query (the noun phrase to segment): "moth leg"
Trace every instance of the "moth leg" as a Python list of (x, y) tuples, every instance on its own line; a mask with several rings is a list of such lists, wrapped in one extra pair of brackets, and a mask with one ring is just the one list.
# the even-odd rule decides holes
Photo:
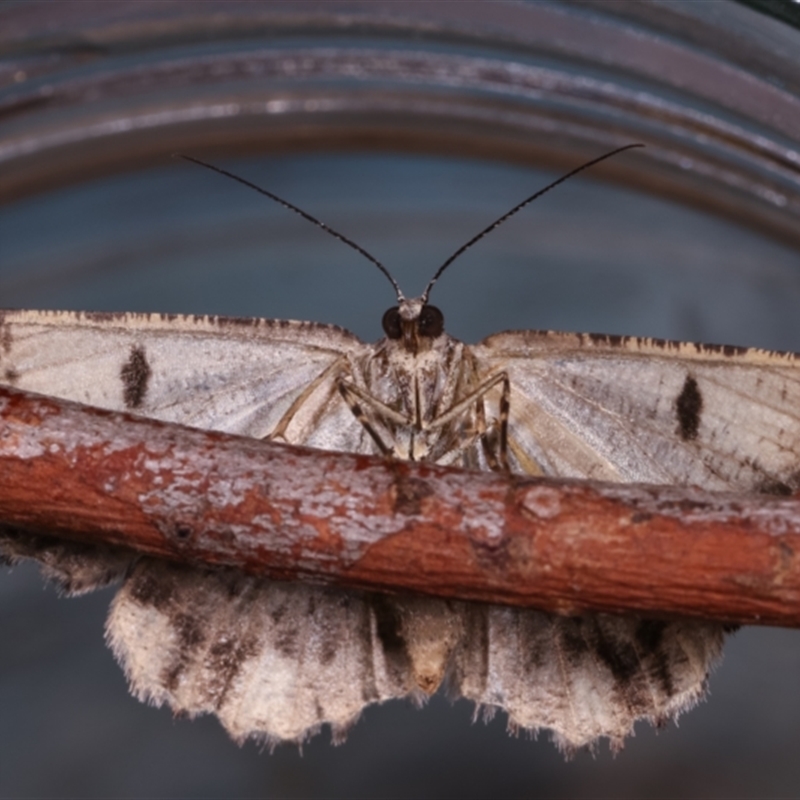
[(465, 449), (478, 439), (480, 442), (490, 470), (495, 471), (499, 470), (499, 464), (489, 444), (487, 436), (487, 427), (485, 407), (483, 402), (480, 399), (476, 404), (475, 408), (476, 422), (477, 422), (474, 434), (460, 444), (459, 450)]
[(502, 469), (506, 472), (510, 472), (510, 467), (508, 461), (508, 424), (510, 408), (510, 382), (507, 373), (503, 373), (503, 379), (501, 395), (499, 405), (500, 439), (500, 447), (499, 458)]
[(486, 412), (484, 402), (480, 398), (475, 405), (476, 424), (474, 432), (469, 436), (464, 438), (457, 449), (458, 453), (470, 447), (479, 441), (488, 466), (491, 471), (500, 471), (501, 467), (499, 462), (491, 446), (489, 439), (489, 427), (486, 421)]
[(346, 395), (351, 395), (361, 400), (369, 406), (380, 416), (400, 426), (410, 426), (414, 423), (412, 419), (401, 413), (396, 411), (353, 383), (340, 378), (336, 381), (340, 391), (348, 404), (350, 404)]
[(386, 445), (363, 410), (362, 403), (370, 407), (379, 416), (403, 426), (410, 425), (411, 421), (403, 415), (390, 408), (354, 384), (339, 378), (337, 382), (337, 386), (344, 401), (348, 406), (355, 417), (374, 441), (381, 453), (387, 457), (397, 456), (395, 449)]
[(479, 421), (483, 418), (483, 426), (485, 430), (485, 413), (483, 409), (483, 401), (487, 393), (498, 385), (502, 384), (501, 395), (499, 405), (499, 425), (500, 429), (499, 452), (497, 457), (490, 453), (485, 431), (481, 434), (481, 438), (486, 456), (491, 469), (501, 469), (506, 472), (510, 471), (508, 460), (508, 422), (510, 406), (510, 381), (507, 373), (503, 371), (487, 379), (465, 397), (455, 403), (446, 411), (424, 426), (426, 430), (440, 428), (466, 412), (470, 405), (475, 403), (478, 408)]
[(317, 389), (317, 388), (328, 380), (332, 372), (342, 371), (342, 360), (339, 360), (320, 373), (314, 380), (310, 382), (302, 392), (293, 402), (289, 408), (271, 432), (263, 438), (272, 441), (277, 439), (281, 439), (287, 442), (285, 432), (299, 410)]

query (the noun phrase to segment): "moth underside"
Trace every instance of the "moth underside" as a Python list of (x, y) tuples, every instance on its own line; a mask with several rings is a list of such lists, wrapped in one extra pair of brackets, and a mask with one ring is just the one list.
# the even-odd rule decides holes
[[(412, 340), (390, 337), (368, 346), (338, 327), (255, 320), (19, 311), (0, 315), (0, 374), (8, 384), (106, 408), (127, 410), (168, 421), (322, 448), (521, 473), (698, 486), (709, 489), (786, 492), (796, 489), (800, 451), (800, 372), (794, 355), (614, 337), (528, 332), (498, 334), (471, 348), (441, 332)], [(511, 729), (548, 730), (567, 751), (606, 737), (617, 747), (640, 717), (661, 725), (704, 695), (709, 670), (722, 651), (723, 628), (714, 624), (595, 615), (567, 618), (537, 611), (415, 597), (394, 597), (254, 579), (230, 570), (201, 570), (118, 553), (94, 552), (5, 532), (0, 538), (0, 551), (8, 558), (37, 557), (74, 592), (126, 576), (110, 613), (106, 634), (138, 697), (190, 714), (216, 713), (235, 740), (301, 741), (327, 723), (337, 741), (368, 704), (399, 697), (425, 698), (444, 684), (452, 697), (467, 697), (486, 713), (505, 710)]]

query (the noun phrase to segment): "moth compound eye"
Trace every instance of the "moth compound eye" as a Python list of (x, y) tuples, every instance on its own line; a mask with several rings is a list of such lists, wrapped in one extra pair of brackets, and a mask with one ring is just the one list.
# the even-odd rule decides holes
[(395, 340), (400, 339), (402, 335), (401, 319), (398, 307), (392, 307), (385, 312), (382, 319), (382, 327), (387, 337)]
[(428, 338), (435, 338), (441, 335), (444, 329), (444, 318), (443, 313), (436, 307), (427, 305), (422, 308), (419, 318), (419, 334)]

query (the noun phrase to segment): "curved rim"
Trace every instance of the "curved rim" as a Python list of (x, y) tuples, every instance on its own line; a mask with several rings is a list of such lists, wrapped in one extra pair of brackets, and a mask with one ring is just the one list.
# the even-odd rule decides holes
[[(187, 5), (166, 0), (155, 16), (151, 5), (113, 4), (89, 20), (84, 5), (33, 3), (1, 12), (0, 54), (23, 77), (0, 91), (0, 163), (5, 174), (0, 199), (6, 200), (105, 173), (158, 162), (177, 150), (199, 155), (341, 148), (394, 150), (469, 155), (563, 168), (634, 140), (647, 144), (646, 150), (622, 164), (607, 164), (596, 174), (710, 210), (800, 245), (800, 98), (791, 88), (800, 85), (799, 57), (776, 54), (767, 65), (764, 31), (751, 26), (750, 68), (729, 58), (731, 44), (758, 15), (742, 7), (716, 30), (697, 5), (605, 3), (601, 14), (596, 6), (555, 2), (470, 4), (456, 11), (446, 4), (279, 2), (267, 5), (232, 2), (203, 6), (225, 8), (225, 14), (194, 14)], [(61, 21), (60, 34), (42, 34), (54, 15)], [(227, 40), (210, 46), (204, 40), (212, 29)]]

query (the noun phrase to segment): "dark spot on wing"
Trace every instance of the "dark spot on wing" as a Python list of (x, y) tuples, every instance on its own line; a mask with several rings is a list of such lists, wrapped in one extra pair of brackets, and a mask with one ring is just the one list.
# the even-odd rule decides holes
[(383, 649), (389, 671), (397, 675), (403, 675), (408, 670), (409, 659), (402, 631), (402, 620), (397, 606), (387, 597), (375, 594), (368, 597), (366, 601), (371, 603), (376, 622), (377, 634)]
[(703, 400), (697, 382), (692, 376), (688, 375), (685, 381), (681, 392), (675, 402), (675, 410), (678, 421), (678, 431), (681, 437), (685, 441), (697, 439), (701, 413), (703, 406)]
[(373, 599), (372, 605), (376, 616), (377, 628), (377, 634), (385, 650), (392, 653), (405, 652), (405, 642), (403, 636), (400, 615), (396, 606), (387, 598), (381, 595), (376, 595)]
[(123, 384), (123, 395), (125, 406), (130, 409), (138, 408), (142, 405), (147, 391), (149, 379), (152, 373), (146, 358), (144, 348), (140, 346), (132, 346), (128, 361), (124, 363), (119, 373)]
[(789, 475), (782, 480), (769, 476), (754, 488), (760, 493), (778, 496), (790, 496), (795, 494), (800, 488), (800, 472), (796, 472)]
[(130, 588), (131, 599), (143, 606), (151, 605), (158, 610), (163, 610), (169, 603), (172, 597), (172, 588), (169, 581), (154, 575), (148, 570), (142, 569), (131, 578), (132, 584)]
[(178, 687), (181, 674), (185, 671), (186, 663), (180, 658), (171, 665), (162, 670), (160, 679), (163, 686), (173, 693)]
[(660, 685), (660, 686), (666, 697), (673, 697), (677, 692), (673, 678), (673, 672), (684, 668), (685, 663), (689, 660), (684, 656), (677, 662), (675, 657), (660, 650), (652, 654), (653, 663), (651, 669), (652, 673)]
[(288, 610), (288, 607), (285, 603), (274, 608), (270, 611), (270, 615), (273, 621), (276, 625), (280, 623), (281, 619), (284, 617)]
[(599, 658), (609, 669), (617, 685), (626, 695), (631, 694), (633, 681), (641, 671), (641, 662), (634, 648), (626, 641), (617, 636), (609, 636), (600, 624), (595, 627), (592, 644), (594, 650)]
[(10, 325), (4, 322), (5, 317), (4, 313), (0, 318), (0, 346), (5, 353), (9, 353), (13, 343), (13, 338)]
[(181, 648), (185, 651), (190, 651), (195, 649), (204, 642), (205, 636), (203, 629), (200, 623), (195, 617), (185, 613), (178, 613), (172, 619), (172, 624), (176, 633)]
[(4, 372), (3, 376), (6, 383), (13, 385), (20, 377), (18, 372), (12, 368), (7, 368)]
[(673, 662), (662, 650), (663, 623), (640, 620), (635, 629), (631, 629), (627, 620), (621, 625), (619, 619), (600, 615), (596, 617), (586, 618), (585, 635), (590, 644), (593, 657), (608, 670), (615, 685), (614, 692), (633, 715), (651, 714), (656, 695), (664, 691), (671, 697), (671, 679), (669, 670)]
[(673, 671), (680, 665), (676, 662), (677, 656), (662, 649), (666, 632), (668, 627), (668, 623), (656, 620), (640, 620), (635, 632), (635, 639), (641, 660), (647, 664), (648, 674), (657, 681), (665, 696), (672, 697), (676, 691), (673, 679)]
[(435, 493), (427, 481), (418, 478), (414, 478), (401, 474), (396, 477), (393, 488), (394, 502), (394, 512), (406, 515), (417, 515), (421, 513), (422, 501)]
[(293, 623), (276, 632), (275, 645), (279, 652), (288, 659), (295, 658), (298, 653), (298, 636), (299, 632), (297, 628)]
[(181, 612), (171, 616), (170, 622), (178, 640), (178, 646), (174, 659), (170, 665), (164, 667), (161, 673), (161, 684), (173, 693), (178, 687), (181, 675), (185, 672), (191, 661), (193, 654), (205, 641), (205, 634), (199, 621), (194, 616)]
[(767, 479), (755, 487), (757, 492), (775, 496), (791, 496), (794, 492), (793, 488), (786, 483), (778, 480)]
[(237, 569), (232, 569), (227, 572), (227, 579), (224, 584), (227, 596), (231, 600), (242, 595), (242, 593), (248, 590), (251, 585), (251, 580)]
[(205, 666), (211, 677), (208, 688), (217, 709), (222, 706), (232, 683), (246, 662), (259, 653), (259, 644), (257, 638), (250, 636), (246, 636), (240, 640), (228, 638), (215, 642), (210, 648), (206, 657)]
[(564, 655), (568, 662), (573, 665), (579, 665), (584, 659), (590, 648), (582, 632), (582, 618), (569, 618), (563, 622), (560, 629), (561, 639), (561, 643)]
[(636, 641), (644, 653), (649, 654), (655, 651), (661, 644), (667, 623), (655, 620), (641, 620), (638, 625), (635, 633)]
[(327, 629), (323, 629), (320, 651), (320, 658), (323, 665), (328, 665), (334, 660), (338, 651), (338, 638), (336, 633), (326, 628)]

